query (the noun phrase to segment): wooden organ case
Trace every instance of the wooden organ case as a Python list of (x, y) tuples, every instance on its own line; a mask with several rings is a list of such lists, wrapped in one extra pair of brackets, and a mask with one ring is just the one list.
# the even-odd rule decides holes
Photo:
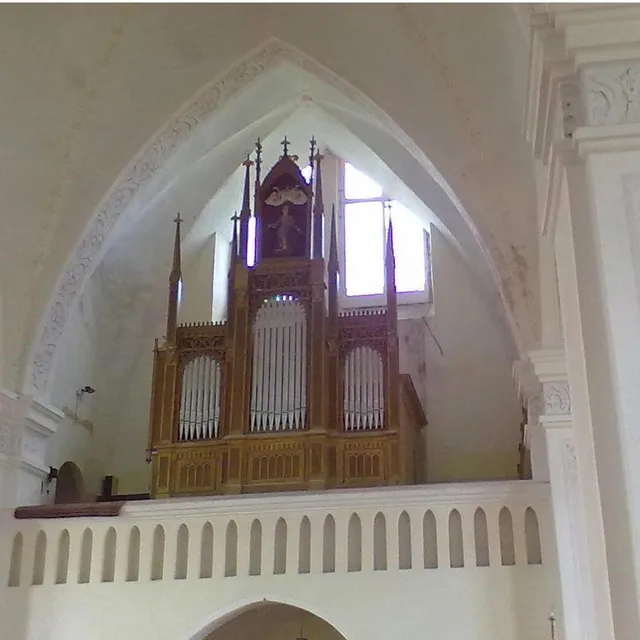
[[(261, 144), (257, 143), (255, 163), (246, 158), (242, 212), (235, 218), (228, 286), (227, 323), (202, 323), (177, 326), (177, 316), (181, 285), (180, 222), (177, 218), (166, 335), (163, 345), (155, 347), (150, 418), (149, 454), (152, 465), (152, 497), (375, 486), (415, 483), (424, 446), (418, 438), (427, 421), (410, 377), (399, 372), (397, 311), (392, 227), (388, 229), (385, 271), (387, 309), (347, 313), (338, 311), (338, 266), (335, 216), (332, 212), (329, 260), (323, 258), (322, 159), (312, 138), (310, 151), (311, 179), (305, 180), (294, 156), (289, 156), (285, 137), (283, 155), (261, 182)], [(256, 266), (247, 266), (250, 217), (256, 216)]]

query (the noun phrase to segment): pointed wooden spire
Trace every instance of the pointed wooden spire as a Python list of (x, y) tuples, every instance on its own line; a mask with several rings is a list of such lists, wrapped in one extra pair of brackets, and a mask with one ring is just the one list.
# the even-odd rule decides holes
[(240, 215), (239, 255), (242, 260), (246, 261), (249, 230), (249, 219), (251, 215), (250, 198), (251, 191), (250, 184), (250, 169), (253, 164), (248, 153), (246, 160), (242, 163), (245, 168), (245, 173), (242, 208)]
[(328, 260), (329, 267), (335, 267), (336, 274), (338, 271), (338, 262), (337, 241), (337, 237), (335, 215), (335, 204), (332, 204), (331, 224), (330, 233), (330, 238), (329, 261)]
[(324, 212), (323, 196), (322, 191), (321, 154), (318, 152), (315, 157), (316, 165), (316, 181), (315, 196), (313, 210), (313, 259), (321, 259), (323, 252), (323, 240), (322, 236)]
[(393, 226), (390, 217), (387, 235), (385, 257), (385, 285), (387, 301), (387, 312), (390, 324), (397, 326), (397, 298), (395, 272), (395, 258), (393, 242)]
[(181, 267), (181, 224), (182, 220), (179, 213), (174, 221), (176, 225), (175, 232), (172, 268), (169, 279), (169, 295), (167, 319), (167, 329), (166, 333), (167, 343), (171, 345), (175, 344), (176, 339), (177, 319), (181, 293), (182, 280)]
[(328, 302), (329, 324), (330, 331), (335, 332), (337, 329), (338, 303), (338, 275), (339, 269), (337, 245), (336, 223), (335, 216), (335, 205), (332, 205), (331, 223), (329, 256), (328, 263)]
[(172, 276), (175, 274), (181, 275), (181, 224), (182, 220), (179, 212), (177, 216), (174, 220), (176, 227), (175, 226), (174, 247), (172, 269)]
[(240, 218), (237, 213), (231, 218), (233, 226), (231, 248), (231, 264), (234, 263), (238, 255), (238, 227), (237, 222)]

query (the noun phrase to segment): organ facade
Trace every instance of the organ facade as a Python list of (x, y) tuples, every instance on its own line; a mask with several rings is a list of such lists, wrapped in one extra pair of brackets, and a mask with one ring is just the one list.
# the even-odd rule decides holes
[[(260, 142), (256, 145), (255, 162), (246, 159), (241, 215), (234, 218), (226, 323), (177, 324), (181, 288), (180, 219), (177, 219), (165, 339), (155, 346), (150, 418), (149, 452), (152, 465), (152, 497), (412, 484), (420, 477), (424, 447), (420, 434), (427, 421), (410, 377), (399, 372), (397, 300), (392, 225), (388, 227), (385, 269), (386, 308), (357, 312), (340, 312), (338, 298), (339, 271), (335, 213), (331, 215), (329, 256), (323, 256), (325, 217), (322, 194), (322, 159), (312, 138), (309, 159), (312, 170), (308, 180), (303, 176), (296, 157), (289, 155), (285, 138), (284, 153), (262, 180)], [(255, 218), (255, 265), (248, 266), (251, 217)]]

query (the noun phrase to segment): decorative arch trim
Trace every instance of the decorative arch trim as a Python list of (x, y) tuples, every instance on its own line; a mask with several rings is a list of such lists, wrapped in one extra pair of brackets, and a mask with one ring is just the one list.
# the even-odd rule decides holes
[[(499, 274), (474, 225), (455, 194), (424, 153), (392, 120), (389, 116), (364, 94), (332, 71), (298, 49), (275, 38), (270, 38), (207, 84), (176, 112), (152, 137), (120, 174), (94, 212), (58, 280), (45, 312), (30, 354), (24, 384), (25, 393), (35, 394), (46, 397), (57, 348), (70, 314), (85, 285), (109, 247), (109, 238), (124, 211), (129, 207), (138, 193), (187, 139), (205, 122), (231, 99), (265, 73), (285, 63), (293, 64), (313, 74), (367, 110), (409, 151), (441, 187), (463, 217), (477, 241), (493, 274), (496, 285), (504, 301), (504, 294)], [(509, 309), (505, 303), (506, 313), (511, 321)]]

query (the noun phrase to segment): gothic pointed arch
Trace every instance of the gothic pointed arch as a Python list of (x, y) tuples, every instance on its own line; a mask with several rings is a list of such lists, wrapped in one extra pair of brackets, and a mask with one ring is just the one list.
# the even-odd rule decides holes
[[(359, 127), (375, 128), (378, 148), (383, 150), (391, 141), (402, 157), (397, 166), (411, 163), (413, 168), (406, 174), (417, 187), (427, 179), (432, 190), (437, 190), (438, 212), (443, 218), (443, 227), (451, 230), (451, 236), (470, 261), (481, 263), (487, 285), (503, 300), (503, 316), (511, 329), (513, 343), (518, 344), (518, 334), (503, 289), (501, 278), (473, 223), (460, 202), (425, 154), (389, 116), (364, 94), (348, 82), (298, 49), (277, 39), (270, 38), (227, 69), (199, 91), (160, 128), (120, 174), (95, 210), (59, 278), (48, 304), (31, 351), (24, 387), (29, 392), (47, 396), (56, 353), (67, 322), (87, 282), (125, 227), (136, 222), (153, 205), (169, 179), (197, 160), (194, 140), (201, 146), (216, 119), (222, 117), (228, 107), (253, 91), (263, 91), (270, 74), (285, 67), (304, 72), (327, 88), (326, 106), (356, 131)], [(288, 100), (265, 101), (261, 112), (256, 113), (254, 119), (273, 119), (284, 110), (298, 108), (310, 96), (298, 93), (298, 97)], [(228, 153), (234, 141), (238, 144), (238, 134), (231, 134), (225, 139), (210, 139), (216, 151)], [(345, 104), (336, 104), (341, 98)]]

